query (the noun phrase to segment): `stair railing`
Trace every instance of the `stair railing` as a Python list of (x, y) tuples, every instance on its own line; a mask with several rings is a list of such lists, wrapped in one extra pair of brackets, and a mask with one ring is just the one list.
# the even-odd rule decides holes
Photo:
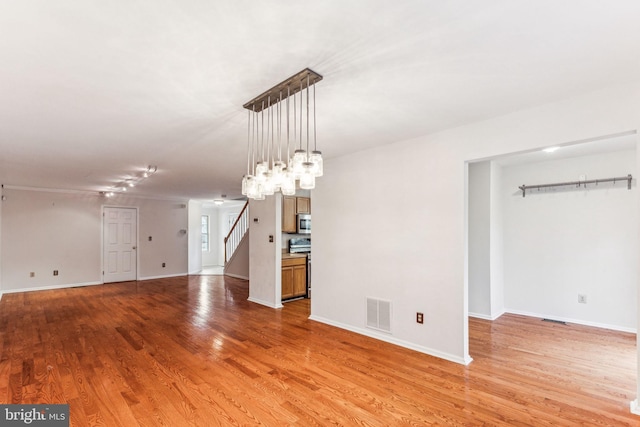
[(249, 212), (248, 207), (249, 202), (247, 201), (224, 240), (225, 252), (225, 257), (224, 259), (225, 265), (231, 257), (241, 242), (249, 227), (248, 212)]

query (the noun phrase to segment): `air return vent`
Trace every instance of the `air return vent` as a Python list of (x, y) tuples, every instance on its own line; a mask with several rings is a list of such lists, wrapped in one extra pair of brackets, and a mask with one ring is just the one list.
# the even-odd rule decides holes
[(369, 328), (387, 332), (391, 332), (391, 302), (389, 301), (367, 297), (366, 302), (367, 306), (366, 317), (366, 324)]

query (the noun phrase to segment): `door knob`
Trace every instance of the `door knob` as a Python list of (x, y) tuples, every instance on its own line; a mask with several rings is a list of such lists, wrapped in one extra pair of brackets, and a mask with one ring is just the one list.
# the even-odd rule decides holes
[(135, 250), (136, 250), (136, 246), (133, 246), (132, 249)]

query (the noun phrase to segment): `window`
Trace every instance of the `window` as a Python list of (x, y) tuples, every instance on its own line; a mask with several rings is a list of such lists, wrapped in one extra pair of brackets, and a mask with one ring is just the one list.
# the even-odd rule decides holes
[(202, 251), (207, 251), (207, 253), (210, 249), (209, 243), (210, 239), (209, 240), (210, 236), (209, 229), (210, 231), (209, 222), (209, 216), (207, 215), (202, 215), (202, 227), (201, 231), (202, 239)]

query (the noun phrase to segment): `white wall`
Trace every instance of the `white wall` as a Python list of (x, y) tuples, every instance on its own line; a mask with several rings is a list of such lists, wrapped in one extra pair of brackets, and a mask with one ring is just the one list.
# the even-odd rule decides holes
[(206, 253), (202, 250), (202, 241), (201, 222), (204, 209), (201, 202), (193, 200), (190, 200), (188, 204), (188, 270), (189, 274), (197, 274), (202, 270), (204, 254)]
[[(168, 277), (188, 274), (188, 216), (187, 201), (175, 201), (144, 199), (123, 199), (122, 205), (138, 206), (140, 215), (139, 222), (139, 232), (141, 242), (139, 256), (140, 264), (138, 273), (140, 280), (159, 277)], [(148, 236), (153, 236), (152, 242), (148, 242)], [(117, 199), (112, 204), (120, 203), (121, 201)], [(166, 263), (166, 267), (162, 267), (162, 263)]]
[[(249, 234), (249, 259), (251, 260), (249, 268), (249, 300), (264, 305), (275, 308), (281, 308), (281, 243), (280, 239), (281, 229), (281, 209), (276, 207), (281, 205), (281, 195), (278, 193), (261, 201), (251, 200), (249, 206), (250, 217)], [(273, 236), (273, 242), (269, 242), (269, 236)], [(258, 218), (258, 222), (253, 220)]]
[[(97, 195), (13, 190), (5, 188), (4, 193), (6, 199), (2, 204), (2, 262), (4, 267), (2, 271), (3, 292), (68, 284), (90, 284), (101, 283), (101, 236), (102, 232), (101, 207), (101, 198)], [(53, 270), (59, 270), (59, 276), (53, 276)], [(30, 278), (30, 272), (34, 272), (36, 277)]]
[(501, 191), (502, 187), (502, 168), (495, 162), (491, 162), (490, 171), (490, 191), (489, 200), (491, 216), (490, 219), (490, 276), (491, 292), (490, 299), (491, 303), (490, 318), (495, 319), (504, 313), (505, 309), (504, 302), (504, 265), (503, 210), (502, 195)]
[[(2, 233), (1, 248), (3, 268), (1, 272), (3, 291), (17, 291), (102, 283), (101, 269), (102, 265), (102, 223), (101, 210), (103, 205), (116, 206), (137, 206), (139, 215), (138, 274), (139, 279), (187, 274), (187, 234), (180, 231), (187, 229), (187, 206), (180, 202), (122, 197), (107, 199), (91, 194), (15, 189), (5, 187), (3, 193), (8, 199), (0, 204), (2, 211), (0, 226)], [(60, 270), (58, 276), (51, 275), (54, 269)], [(29, 272), (35, 272), (35, 277), (29, 278)], [(148, 242), (148, 236), (152, 236), (152, 241)], [(167, 267), (162, 267), (164, 261)]]
[[(503, 169), (504, 260), (505, 302), (506, 311), (630, 331), (635, 331), (637, 326), (638, 248), (638, 194), (635, 185), (629, 192), (625, 181), (613, 186), (603, 184), (585, 189), (565, 188), (554, 191), (532, 192), (523, 198), (517, 186), (574, 181), (584, 174), (591, 179), (636, 175), (636, 154), (633, 150), (505, 167)], [(587, 304), (578, 304), (578, 294), (587, 294)]]
[(491, 195), (491, 162), (479, 162), (470, 164), (468, 174), (469, 183), (468, 198), (469, 202), (468, 209), (468, 249), (469, 253), (468, 274), (469, 289), (468, 294), (468, 309), (470, 315), (483, 318), (491, 318), (491, 241), (490, 237), (491, 225), (491, 211), (490, 207)]
[(476, 162), (469, 165), (468, 214), (468, 251), (469, 255), (468, 266), (468, 281), (469, 315), (476, 317), (493, 320), (504, 313), (503, 256), (502, 217), (502, 202), (501, 167), (493, 161)]
[[(466, 195), (465, 162), (490, 158), (499, 155), (635, 130), (640, 126), (640, 82), (630, 85), (623, 85), (434, 134), (325, 161), (325, 173), (313, 191), (313, 247), (314, 255), (312, 313), (311, 318), (382, 339), (461, 363), (469, 363), (467, 305), (465, 211)], [(365, 299), (369, 296), (392, 300), (392, 334), (388, 335), (365, 328)], [(416, 311), (425, 312), (425, 323), (421, 326), (414, 321)]]

